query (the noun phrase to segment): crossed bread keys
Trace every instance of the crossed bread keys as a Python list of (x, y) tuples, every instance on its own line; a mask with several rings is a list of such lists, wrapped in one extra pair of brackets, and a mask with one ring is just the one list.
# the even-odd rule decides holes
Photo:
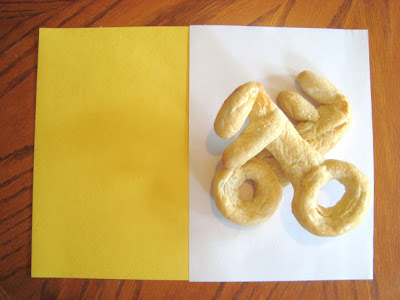
[[(277, 98), (282, 110), (271, 100), (260, 83), (246, 83), (239, 87), (226, 99), (216, 117), (214, 128), (218, 136), (227, 139), (237, 134), (249, 116), (249, 123), (240, 134), (225, 150), (222, 155), (222, 165), (218, 170), (214, 179), (214, 196), (217, 207), (224, 217), (237, 224), (245, 226), (252, 226), (260, 224), (270, 217), (278, 207), (282, 197), (282, 188), (290, 182), (294, 188), (294, 194), (292, 202), (292, 211), (298, 222), (311, 233), (318, 236), (335, 236), (343, 234), (353, 229), (360, 223), (368, 208), (372, 194), (372, 186), (368, 178), (351, 163), (337, 160), (326, 159), (322, 156), (335, 146), (349, 129), (352, 117), (352, 109), (346, 97), (328, 80), (310, 71), (304, 71), (295, 79), (301, 89), (320, 105), (316, 108), (299, 94), (292, 92), (281, 92)], [(322, 186), (332, 179), (337, 180), (345, 186), (345, 193), (335, 206), (326, 208), (318, 204), (318, 195)], [(254, 182), (254, 198), (250, 201), (242, 200), (239, 195), (239, 188), (248, 179)], [(294, 126), (289, 120), (286, 115), (300, 122)]]

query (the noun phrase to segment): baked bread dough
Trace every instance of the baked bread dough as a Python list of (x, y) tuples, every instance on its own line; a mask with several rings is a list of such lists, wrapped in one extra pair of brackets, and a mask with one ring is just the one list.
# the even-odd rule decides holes
[[(257, 158), (253, 158), (240, 168), (236, 169), (221, 167), (217, 171), (214, 182), (214, 192), (216, 205), (220, 212), (229, 220), (237, 224), (244, 226), (254, 226), (262, 223), (271, 216), (279, 205), (282, 197), (282, 188), (274, 171), (263, 161)], [(255, 186), (254, 193), (254, 198), (250, 201), (245, 201), (240, 198), (239, 193), (239, 188), (247, 179), (253, 181)]]
[[(343, 234), (355, 228), (362, 220), (368, 208), (372, 194), (372, 187), (368, 178), (353, 165), (347, 162), (335, 160), (325, 160), (322, 164), (316, 167), (308, 174), (303, 178), (299, 186), (296, 186), (292, 203), (292, 211), (296, 218), (303, 227), (315, 235), (320, 236), (335, 236)], [(320, 190), (322, 186), (332, 179), (336, 179), (345, 186), (345, 192), (341, 199), (335, 206), (326, 208), (318, 205), (317, 199)]]
[(314, 147), (320, 153), (325, 154), (333, 148), (342, 138), (349, 129), (352, 121), (352, 109), (346, 96), (341, 93), (330, 81), (310, 71), (303, 71), (298, 76), (296, 80), (301, 89), (320, 105), (317, 109), (299, 94), (292, 92), (281, 92), (278, 97), (278, 102), (285, 114), (300, 122), (295, 127), (301, 137)]
[(296, 182), (301, 178), (303, 174), (308, 172), (323, 161), (323, 156), (313, 149), (311, 145), (301, 138), (292, 124), (285, 115), (269, 97), (260, 83), (246, 83), (235, 90), (224, 102), (216, 118), (214, 126), (216, 133), (222, 137), (229, 138), (238, 132), (243, 125), (246, 119), (242, 114), (248, 114), (249, 118), (249, 125), (245, 127), (241, 133), (224, 151), (222, 155), (222, 165), (226, 168), (238, 169), (264, 149), (268, 150), (272, 154), (279, 164), (283, 172), (292, 183)]
[[(300, 136), (304, 139), (321, 154), (325, 154), (331, 150), (343, 137), (349, 129), (352, 121), (352, 109), (348, 100), (330, 81), (310, 71), (303, 71), (298, 76), (296, 81), (300, 88), (316, 102), (321, 105), (317, 108), (299, 94), (291, 91), (283, 91), (278, 96), (278, 103), (285, 114), (300, 123), (294, 125)], [(289, 182), (273, 155), (264, 149), (256, 156), (267, 162), (275, 170), (282, 185), (286, 186)]]
[[(271, 214), (270, 210), (255, 221), (251, 217), (256, 215), (254, 210), (256, 206), (252, 204), (244, 205), (238, 196), (238, 189), (245, 179), (238, 185), (239, 180), (234, 176), (239, 176), (242, 166), (265, 148), (276, 161), (282, 171), (276, 173), (276, 178), (284, 176), (293, 184), (296, 196), (292, 204), (292, 211), (301, 225), (312, 233), (321, 236), (333, 236), (345, 233), (355, 227), (365, 214), (372, 194), (372, 188), (368, 179), (354, 166), (348, 163), (337, 161), (325, 161), (324, 157), (306, 139), (314, 140), (320, 151), (324, 152), (337, 142), (347, 129), (342, 125), (351, 123), (351, 109), (346, 98), (328, 81), (310, 72), (302, 72), (298, 79), (299, 84), (311, 97), (328, 108), (318, 108), (316, 112), (311, 106), (304, 104), (306, 100), (290, 95), (282, 102), (288, 114), (303, 121), (295, 128), (284, 114), (267, 95), (262, 85), (258, 83), (247, 83), (239, 87), (226, 99), (217, 116), (214, 126), (216, 134), (227, 139), (237, 133), (243, 125), (248, 114), (250, 121), (239, 136), (226, 148), (222, 156), (222, 170), (218, 171), (214, 181), (214, 195), (218, 208), (225, 217), (241, 225), (250, 225), (258, 224)], [(322, 208), (316, 201), (319, 189), (330, 179), (337, 179), (345, 185), (346, 192), (340, 201), (333, 208)], [(260, 164), (259, 160), (253, 159), (250, 164), (256, 169), (253, 163)], [(304, 105), (306, 109), (295, 109), (295, 105)], [(298, 132), (299, 128), (303, 130), (304, 140)], [(272, 200), (280, 192), (273, 191)], [(272, 201), (272, 207), (276, 209), (276, 201)], [(258, 177), (258, 186), (262, 177)], [(328, 117), (330, 111), (334, 116)], [(333, 137), (336, 133), (340, 138)], [(273, 183), (274, 189), (278, 190)]]

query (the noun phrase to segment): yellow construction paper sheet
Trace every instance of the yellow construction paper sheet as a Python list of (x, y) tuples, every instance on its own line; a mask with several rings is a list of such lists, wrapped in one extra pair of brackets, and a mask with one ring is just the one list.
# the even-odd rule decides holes
[(189, 27), (149, 27), (141, 28), (40, 29), (36, 114), (33, 205), (32, 260), (32, 277), (67, 277), (141, 279), (188, 279), (188, 83)]

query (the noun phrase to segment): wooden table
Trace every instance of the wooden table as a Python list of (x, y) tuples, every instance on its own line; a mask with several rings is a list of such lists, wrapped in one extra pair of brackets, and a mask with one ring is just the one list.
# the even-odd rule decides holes
[[(195, 1), (173, 0), (167, 1), (147, 0), (81, 0), (46, 0), (40, 1), (20, 0), (0, 2), (0, 250), (0, 299), (74, 299), (83, 298), (110, 299), (163, 298), (176, 299), (209, 298), (243, 299), (254, 298), (313, 299), (317, 298), (332, 299), (400, 299), (400, 204), (399, 197), (400, 119), (398, 110), (400, 106), (400, 0), (361, 1), (353, 0), (323, 1), (267, 0), (249, 1), (243, 0)], [(374, 281), (339, 281), (260, 283), (191, 283), (179, 281), (136, 281), (73, 279), (30, 279), (32, 184), (37, 56), (39, 27), (73, 27), (187, 25), (191, 24), (216, 24), (262, 26), (319, 27), (361, 29), (369, 29), (375, 162), (375, 212)]]

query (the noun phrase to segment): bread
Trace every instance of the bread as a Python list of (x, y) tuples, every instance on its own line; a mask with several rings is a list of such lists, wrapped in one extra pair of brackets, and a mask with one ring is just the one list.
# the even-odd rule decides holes
[[(284, 184), (285, 177), (292, 183), (295, 193), (292, 205), (293, 213), (301, 225), (313, 234), (321, 236), (333, 236), (345, 233), (355, 227), (365, 214), (372, 194), (372, 188), (368, 179), (354, 166), (345, 162), (325, 160), (322, 154), (332, 148), (346, 132), (351, 122), (351, 108), (345, 96), (329, 81), (309, 71), (305, 71), (298, 76), (297, 81), (303, 90), (322, 105), (316, 109), (298, 94), (284, 93), (279, 96), (279, 101), (287, 114), (300, 122), (295, 127), (284, 114), (269, 97), (260, 83), (249, 82), (239, 87), (226, 99), (216, 118), (214, 126), (216, 134), (227, 139), (237, 133), (249, 115), (249, 124), (242, 132), (225, 150), (222, 156), (222, 165), (214, 180), (214, 196), (218, 208), (225, 217), (238, 224), (249, 226), (258, 224), (271, 215), (279, 203), (276, 198), (280, 193), (282, 183), (278, 188), (274, 181), (279, 181)], [(346, 186), (346, 192), (337, 205), (331, 208), (324, 208), (318, 205), (317, 198), (320, 187), (331, 179), (337, 179)], [(251, 176), (257, 179), (256, 198), (255, 204), (245, 203), (240, 199), (238, 189), (247, 176)], [(267, 179), (273, 183), (268, 191), (261, 182)], [(271, 207), (267, 210), (265, 199), (269, 199)], [(270, 192), (269, 198), (260, 194)], [(263, 174), (256, 176), (257, 171)]]
[[(281, 201), (282, 193), (282, 188), (274, 171), (263, 161), (257, 158), (253, 158), (240, 168), (236, 169), (221, 167), (217, 171), (214, 182), (214, 192), (216, 205), (220, 212), (229, 220), (237, 224), (244, 226), (254, 226), (262, 223), (267, 219), (272, 216)], [(252, 180), (254, 183), (254, 199), (250, 201), (242, 200), (239, 196), (239, 187), (247, 180)]]
[[(322, 164), (316, 167), (304, 177), (299, 185), (295, 186), (292, 204), (292, 212), (300, 224), (307, 230), (313, 234), (319, 236), (327, 236), (331, 237), (343, 234), (355, 228), (362, 220), (369, 206), (372, 195), (372, 186), (368, 178), (351, 163), (335, 160), (325, 160)], [(332, 179), (336, 179), (345, 186), (345, 193), (335, 206), (326, 208), (318, 205), (318, 195), (322, 186)]]

